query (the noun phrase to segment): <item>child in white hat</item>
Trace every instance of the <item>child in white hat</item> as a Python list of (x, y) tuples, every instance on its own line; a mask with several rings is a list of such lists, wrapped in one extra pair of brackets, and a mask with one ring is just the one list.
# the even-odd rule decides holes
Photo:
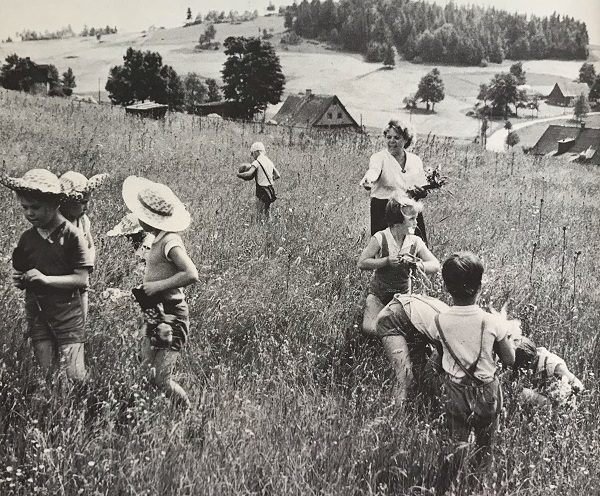
[[(146, 257), (146, 265), (142, 288), (148, 307), (158, 308), (163, 320), (157, 324), (155, 317), (145, 312), (144, 336), (142, 340), (141, 351), (144, 364), (155, 370), (154, 381), (169, 396), (188, 407), (190, 403), (187, 394), (179, 384), (172, 379), (172, 372), (182, 347), (186, 341), (189, 327), (189, 311), (182, 288), (198, 281), (198, 273), (194, 264), (187, 254), (182, 240), (178, 233), (186, 229), (190, 223), (190, 215), (183, 204), (167, 186), (137, 176), (129, 176), (123, 183), (122, 195), (126, 205), (137, 218), (141, 227), (147, 232), (153, 234), (155, 238)], [(165, 334), (165, 327), (170, 327), (170, 332)], [(139, 299), (143, 309), (147, 308)]]
[(83, 380), (86, 374), (84, 362), (84, 317), (79, 290), (88, 286), (89, 272), (94, 266), (86, 243), (80, 232), (62, 216), (59, 210), (60, 202), (64, 197), (58, 177), (46, 169), (34, 169), (27, 172), (22, 178), (0, 177), (0, 183), (16, 192), (26, 218), (33, 226), (22, 234), (13, 253), (13, 285), (25, 291), (25, 310), (28, 326), (28, 335), (32, 342), (34, 354), (44, 373), (48, 374), (53, 368), (59, 365), (70, 379)]
[(153, 234), (145, 232), (142, 227), (141, 227), (137, 218), (134, 213), (129, 213), (121, 219), (119, 223), (105, 234), (109, 237), (125, 237), (131, 242), (137, 259), (144, 268), (147, 255), (154, 241), (155, 237)]
[[(91, 232), (91, 225), (90, 220), (87, 214), (92, 192), (101, 185), (110, 176), (107, 174), (98, 174), (93, 176), (88, 180), (83, 174), (73, 171), (68, 171), (60, 177), (61, 188), (66, 198), (61, 202), (60, 211), (63, 216), (70, 222), (82, 233), (90, 252), (93, 264), (95, 261), (96, 251)], [(88, 307), (88, 287), (81, 289), (81, 294), (84, 311), (84, 316), (87, 321)]]
[(265, 218), (270, 219), (270, 205), (277, 199), (273, 185), (274, 180), (279, 179), (281, 175), (272, 162), (265, 153), (265, 145), (261, 142), (256, 142), (251, 145), (250, 151), (251, 155), (254, 160), (250, 165), (244, 165), (238, 170), (237, 177), (246, 180), (255, 179), (256, 185), (256, 199), (257, 219)]

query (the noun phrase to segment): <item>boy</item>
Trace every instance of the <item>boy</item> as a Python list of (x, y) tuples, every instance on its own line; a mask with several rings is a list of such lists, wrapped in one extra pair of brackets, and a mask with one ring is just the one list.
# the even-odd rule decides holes
[(481, 285), (484, 268), (479, 258), (471, 252), (459, 252), (450, 256), (443, 264), (442, 275), (445, 287), (452, 297), (453, 306), (436, 316), (432, 332), (437, 332), (442, 348), (442, 366), (445, 375), (443, 401), (450, 440), (458, 444), (455, 452), (444, 458), (436, 488), (439, 495), (448, 490), (465, 457), (465, 447), (472, 429), (475, 433), (477, 449), (475, 461), (480, 463), (490, 458), (494, 432), (497, 425), (497, 418), (502, 406), (502, 397), (494, 355), (495, 351), (504, 365), (511, 366), (515, 361), (515, 351), (505, 328), (501, 328), (499, 320), (484, 311), (476, 304)]
[(82, 234), (59, 213), (59, 206), (63, 195), (58, 177), (46, 169), (32, 169), (21, 178), (1, 177), (0, 183), (15, 191), (27, 219), (33, 226), (23, 233), (13, 254), (13, 285), (25, 291), (25, 311), (34, 353), (38, 363), (46, 375), (59, 363), (69, 379), (83, 381), (86, 374), (84, 362), (84, 317), (79, 290), (87, 287), (90, 269), (94, 266)]
[(280, 178), (280, 174), (270, 159), (266, 156), (264, 144), (260, 142), (256, 142), (251, 145), (250, 152), (254, 161), (248, 166), (237, 172), (237, 177), (246, 180), (254, 178), (256, 183), (256, 199), (257, 220), (263, 217), (270, 220), (270, 206), (276, 199), (276, 197), (273, 185), (273, 181)]
[(135, 292), (138, 301), (144, 310), (144, 336), (141, 343), (141, 351), (144, 363), (153, 370), (155, 384), (179, 404), (189, 408), (190, 402), (187, 394), (183, 388), (172, 379), (172, 373), (182, 347), (186, 343), (189, 326), (189, 311), (182, 288), (198, 281), (198, 273), (194, 264), (187, 254), (181, 238), (177, 233), (187, 229), (191, 220), (190, 215), (183, 204), (167, 186), (137, 176), (129, 176), (123, 183), (122, 195), (126, 205), (137, 218), (144, 231), (155, 236), (150, 249), (146, 255), (146, 264), (142, 287)]

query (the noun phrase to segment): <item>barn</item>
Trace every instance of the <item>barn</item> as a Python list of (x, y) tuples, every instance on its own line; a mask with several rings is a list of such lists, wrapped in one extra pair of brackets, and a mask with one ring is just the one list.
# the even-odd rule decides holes
[(338, 129), (361, 131), (361, 127), (354, 119), (346, 109), (337, 96), (333, 95), (321, 95), (313, 94), (311, 90), (307, 89), (305, 93), (297, 95), (292, 95), (287, 98), (280, 109), (270, 122), (282, 125), (305, 128)]
[(583, 94), (587, 97), (589, 94), (589, 86), (585, 83), (576, 83), (572, 82), (570, 83), (556, 83), (547, 98), (547, 103), (552, 105), (565, 106), (569, 106), (573, 104), (576, 98)]
[(139, 103), (135, 104), (125, 107), (126, 114), (133, 115), (141, 117), (150, 117), (156, 119), (160, 119), (164, 117), (168, 109), (168, 105), (151, 102), (147, 102), (143, 103)]
[(30, 93), (36, 94), (47, 95), (53, 82), (57, 82), (53, 77), (50, 71), (50, 66), (46, 64), (38, 64), (34, 62), (27, 56), (26, 59), (28, 66), (28, 75), (31, 79), (32, 83), (30, 89)]

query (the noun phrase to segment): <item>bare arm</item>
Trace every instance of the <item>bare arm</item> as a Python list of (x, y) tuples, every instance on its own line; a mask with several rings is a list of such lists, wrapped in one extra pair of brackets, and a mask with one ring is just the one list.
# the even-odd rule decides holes
[(366, 189), (371, 189), (372, 183), (378, 180), (382, 170), (382, 160), (378, 157), (372, 156), (369, 164), (369, 168), (362, 179), (359, 184)]
[(423, 246), (417, 254), (422, 261), (417, 262), (417, 266), (427, 274), (431, 274), (439, 272), (441, 267), (438, 260), (426, 246)]
[(256, 171), (256, 167), (252, 166), (248, 171), (242, 172), (237, 172), (237, 177), (246, 180), (252, 179)]
[(566, 381), (574, 388), (581, 391), (584, 387), (580, 380), (570, 371), (566, 365), (561, 363), (561, 364), (557, 365), (554, 372), (554, 375)]
[(164, 280), (148, 282), (143, 283), (143, 288), (147, 295), (151, 296), (162, 291), (188, 286), (198, 281), (199, 277), (198, 272), (193, 262), (181, 247), (175, 246), (169, 251), (169, 255), (179, 270), (176, 274)]
[(511, 341), (508, 337), (503, 338), (503, 339), (496, 342), (496, 351), (502, 363), (507, 366), (511, 366), (514, 365), (515, 357), (515, 352), (514, 347)]
[(379, 252), (379, 245), (375, 237), (372, 237), (366, 247), (361, 254), (358, 260), (357, 267), (361, 270), (373, 270), (394, 264), (394, 260), (397, 265), (398, 263), (398, 259), (392, 259), (390, 257), (376, 258), (376, 256)]
[(89, 280), (89, 268), (79, 268), (74, 270), (73, 274), (62, 275), (58, 276), (48, 276), (43, 274), (37, 269), (32, 269), (25, 273), (26, 282), (29, 283), (37, 282), (45, 286), (58, 289), (78, 289), (87, 287)]

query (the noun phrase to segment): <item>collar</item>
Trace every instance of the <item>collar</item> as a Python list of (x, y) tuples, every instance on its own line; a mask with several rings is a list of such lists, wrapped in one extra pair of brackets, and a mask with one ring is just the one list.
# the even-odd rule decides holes
[(66, 223), (66, 219), (57, 226), (49, 230), (44, 229), (40, 228), (35, 228), (38, 234), (45, 240), (53, 244), (55, 238), (56, 238), (55, 234), (62, 230)]

